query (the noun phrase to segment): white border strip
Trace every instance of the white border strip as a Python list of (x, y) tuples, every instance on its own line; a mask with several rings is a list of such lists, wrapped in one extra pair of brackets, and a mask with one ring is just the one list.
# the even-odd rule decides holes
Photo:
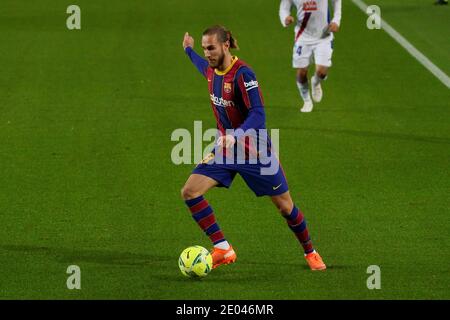
[[(381, 19), (381, 27), (408, 52), (418, 61), (426, 68), (436, 77), (448, 88), (450, 88), (450, 80), (449, 76), (434, 64), (423, 54), (418, 50), (407, 40), (386, 22), (385, 20)], [(361, 0), (352, 0), (354, 4), (360, 8), (363, 12), (367, 14), (366, 10), (368, 6)]]

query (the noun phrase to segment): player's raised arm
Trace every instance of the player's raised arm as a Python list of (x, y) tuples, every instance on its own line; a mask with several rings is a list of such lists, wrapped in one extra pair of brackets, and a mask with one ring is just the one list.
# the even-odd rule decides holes
[(338, 32), (339, 30), (340, 23), (342, 14), (342, 1), (340, 0), (332, 0), (333, 6), (333, 18), (329, 26), (329, 30), (332, 32)]
[(281, 23), (284, 27), (286, 27), (292, 23), (294, 22), (294, 18), (291, 15), (291, 10), (292, 4), (293, 6), (292, 0), (281, 0), (280, 5), (279, 11), (279, 15)]
[(188, 46), (189, 47), (193, 48), (194, 46), (194, 40), (192, 36), (190, 36), (188, 32), (186, 32), (183, 39), (183, 47), (185, 50)]
[(183, 47), (185, 51), (185, 52), (189, 57), (192, 62), (196, 67), (202, 75), (206, 77), (206, 71), (208, 67), (208, 62), (200, 56), (193, 50), (194, 44), (194, 40), (192, 36), (191, 37), (187, 31), (184, 36), (183, 43)]

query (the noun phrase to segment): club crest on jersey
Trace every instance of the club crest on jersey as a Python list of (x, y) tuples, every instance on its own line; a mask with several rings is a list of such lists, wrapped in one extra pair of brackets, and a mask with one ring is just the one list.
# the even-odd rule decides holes
[(230, 83), (224, 83), (224, 92), (227, 93), (231, 93), (232, 89), (232, 84)]
[(316, 11), (318, 10), (317, 1), (313, 0), (308, 0), (303, 3), (303, 11), (308, 12), (312, 11)]

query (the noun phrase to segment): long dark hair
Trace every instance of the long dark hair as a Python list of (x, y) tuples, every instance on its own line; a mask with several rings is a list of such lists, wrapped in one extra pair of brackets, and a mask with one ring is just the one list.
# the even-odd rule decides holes
[(237, 46), (237, 41), (233, 36), (231, 31), (220, 25), (216, 25), (208, 28), (203, 32), (203, 35), (212, 35), (216, 34), (218, 40), (222, 43), (226, 43), (224, 42), (229, 41), (231, 50), (232, 49), (239, 49), (238, 44)]

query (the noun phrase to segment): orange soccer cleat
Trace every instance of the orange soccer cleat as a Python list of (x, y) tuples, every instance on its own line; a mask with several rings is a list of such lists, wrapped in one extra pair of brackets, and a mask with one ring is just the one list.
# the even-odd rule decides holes
[(312, 270), (325, 270), (326, 268), (326, 266), (319, 254), (315, 251), (312, 252), (306, 255), (305, 258), (307, 262), (311, 269)]
[(236, 254), (231, 245), (230, 246), (227, 250), (217, 248), (213, 248), (212, 252), (211, 253), (213, 261), (213, 269), (221, 265), (233, 263), (235, 262), (237, 257)]

